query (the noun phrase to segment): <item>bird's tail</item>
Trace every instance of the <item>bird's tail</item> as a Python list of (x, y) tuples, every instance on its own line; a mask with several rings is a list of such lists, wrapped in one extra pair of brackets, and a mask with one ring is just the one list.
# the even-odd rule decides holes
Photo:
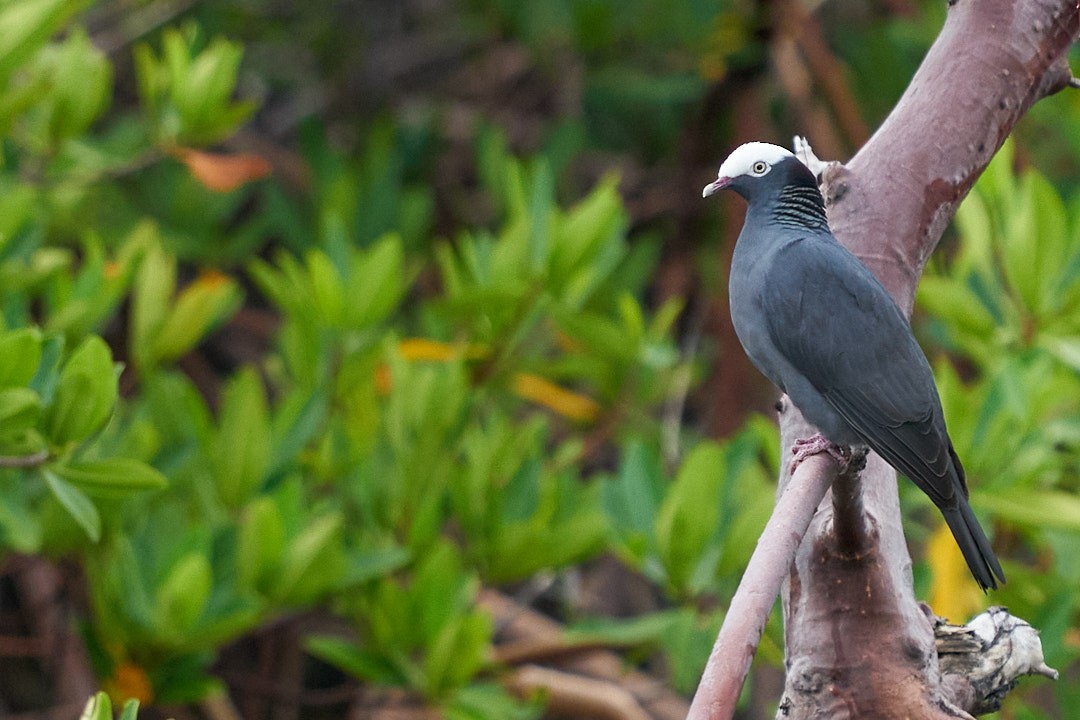
[(1004, 584), (1005, 578), (1002, 568), (987, 538), (967, 501), (962, 497), (958, 497), (958, 508), (942, 508), (943, 516), (955, 539), (974, 577), (984, 591), (997, 588), (999, 583)]

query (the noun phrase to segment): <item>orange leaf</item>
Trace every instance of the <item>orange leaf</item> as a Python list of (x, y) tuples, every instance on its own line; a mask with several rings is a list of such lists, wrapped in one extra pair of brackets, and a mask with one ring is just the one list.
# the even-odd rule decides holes
[(103, 684), (104, 688), (114, 703), (118, 705), (123, 703), (130, 699), (137, 699), (141, 705), (149, 705), (154, 699), (153, 687), (147, 674), (140, 666), (129, 662), (125, 662), (116, 666), (113, 676), (105, 680)]
[(230, 277), (216, 268), (208, 268), (201, 271), (198, 277), (193, 281), (192, 285), (198, 284), (210, 288), (216, 288), (222, 285), (232, 282)]
[(383, 363), (376, 366), (374, 376), (376, 389), (377, 393), (383, 396), (389, 395), (392, 391), (393, 385), (391, 368), (387, 364)]
[(230, 154), (213, 154), (186, 148), (178, 148), (174, 153), (183, 162), (194, 177), (208, 189), (217, 192), (230, 192), (246, 183), (268, 176), (272, 169), (270, 163), (260, 156), (248, 153)]
[(932, 582), (930, 592), (930, 605), (935, 614), (957, 624), (964, 624), (974, 615), (983, 609), (984, 597), (974, 580), (949, 528), (942, 522), (927, 543), (926, 554), (932, 573)]
[(587, 396), (563, 388), (537, 375), (529, 373), (519, 373), (514, 376), (513, 392), (520, 397), (545, 407), (565, 417), (578, 421), (587, 422), (595, 420), (600, 410), (599, 404)]

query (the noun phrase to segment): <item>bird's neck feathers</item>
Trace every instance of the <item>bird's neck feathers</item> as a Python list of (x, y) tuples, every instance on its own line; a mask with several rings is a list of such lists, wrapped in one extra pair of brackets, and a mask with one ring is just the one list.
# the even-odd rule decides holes
[(827, 228), (828, 224), (823, 197), (816, 186), (793, 185), (785, 186), (780, 193), (775, 209), (774, 216), (775, 222), (781, 225), (802, 228)]
[(799, 229), (827, 229), (828, 225), (824, 201), (813, 174), (801, 162), (794, 158), (789, 158), (773, 170), (782, 170), (785, 174), (784, 182), (780, 184), (777, 192), (771, 198), (760, 198), (764, 202), (750, 204), (761, 204), (760, 210), (767, 214), (762, 220), (784, 226)]

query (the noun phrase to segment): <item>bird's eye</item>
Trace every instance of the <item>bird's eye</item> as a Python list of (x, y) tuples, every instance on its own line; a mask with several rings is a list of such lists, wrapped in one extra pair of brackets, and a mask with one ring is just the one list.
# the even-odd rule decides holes
[(758, 175), (763, 175), (768, 171), (769, 167), (768, 163), (764, 161), (758, 161), (753, 164), (752, 169), (753, 174)]

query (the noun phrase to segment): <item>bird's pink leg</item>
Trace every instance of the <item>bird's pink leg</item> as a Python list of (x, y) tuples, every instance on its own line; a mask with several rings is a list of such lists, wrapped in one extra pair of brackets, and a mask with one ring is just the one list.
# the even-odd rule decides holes
[(820, 432), (810, 437), (803, 439), (796, 439), (792, 448), (793, 459), (790, 468), (792, 473), (808, 457), (824, 452), (829, 454), (837, 463), (841, 474), (846, 469), (851, 459), (851, 448), (834, 443), (826, 438)]

